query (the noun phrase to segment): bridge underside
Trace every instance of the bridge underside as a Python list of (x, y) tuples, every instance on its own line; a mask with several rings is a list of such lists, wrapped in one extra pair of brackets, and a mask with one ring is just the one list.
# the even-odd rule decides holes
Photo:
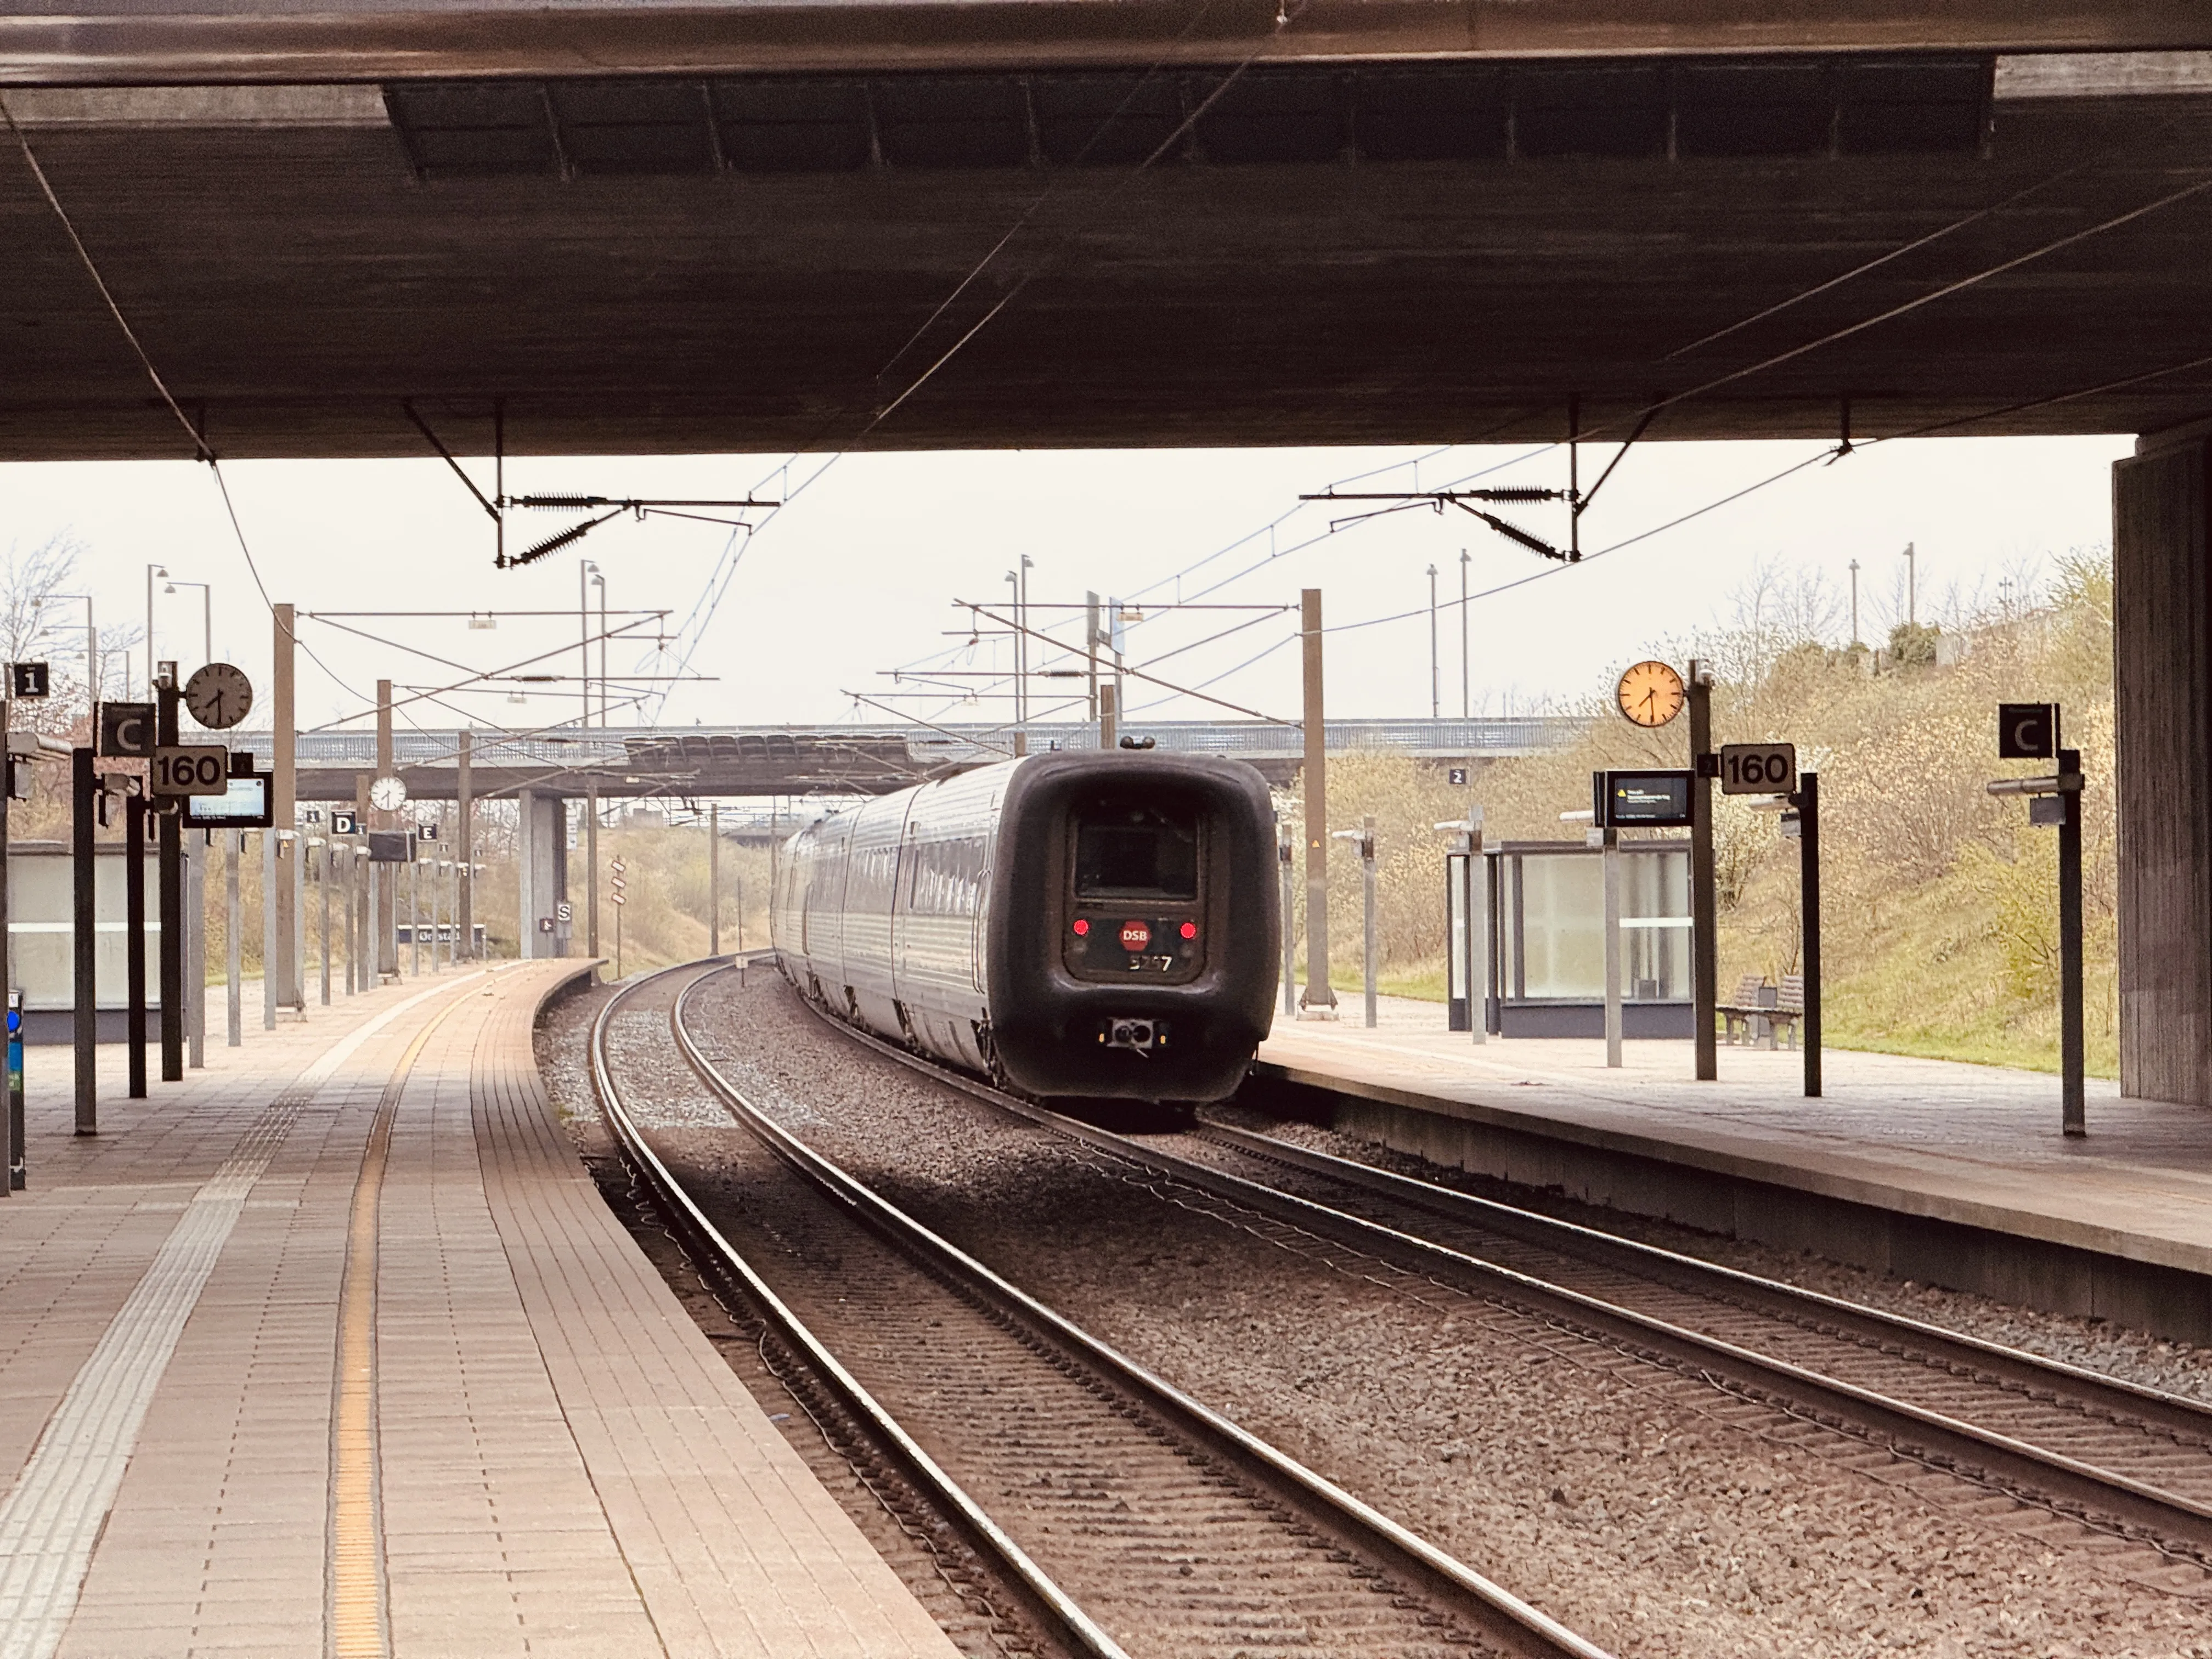
[[(2212, 319), (2204, 271), (2212, 189), (2114, 225), (2110, 221), (2211, 179), (2212, 102), (2188, 76), (2128, 79), (2033, 60), (1960, 54), (1259, 64), (1224, 92), (1220, 64), (1139, 75), (1078, 68), (141, 88), (20, 88), (6, 94), (64, 207), (158, 368), (219, 453), (240, 457), (427, 453), (401, 405), (410, 398), (457, 450), (489, 451), (496, 406), (516, 453), (1401, 442), (1557, 438), (1577, 399), (1583, 429), (1618, 438), (1662, 394), (1651, 437), (1833, 436), (1913, 433), (2152, 430), (2212, 410)], [(20, 156), (0, 149), (1, 459), (190, 454)], [(1925, 237), (1926, 244), (1715, 340), (1706, 337)], [(884, 417), (928, 366), (1003, 303), (959, 354)], [(1018, 224), (1003, 253), (931, 321), (986, 253)]]

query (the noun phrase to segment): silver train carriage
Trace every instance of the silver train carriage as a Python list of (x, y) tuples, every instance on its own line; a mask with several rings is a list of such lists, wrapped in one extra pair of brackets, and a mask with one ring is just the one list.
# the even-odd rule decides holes
[(815, 1004), (860, 1028), (1037, 1097), (1115, 1097), (1171, 1103), (1218, 1100), (1235, 1090), (1269, 1026), (1281, 927), (1272, 809), (1264, 780), (1249, 764), (1215, 757), (1115, 752), (1025, 757), (890, 794), (817, 822), (789, 838), (778, 853), (771, 909), (772, 939), (783, 972)]

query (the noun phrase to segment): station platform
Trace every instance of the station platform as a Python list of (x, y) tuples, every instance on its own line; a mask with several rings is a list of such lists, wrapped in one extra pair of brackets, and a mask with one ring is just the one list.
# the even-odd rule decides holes
[(1344, 997), (1340, 1021), (1278, 1019), (1260, 1054), (1249, 1097), (1437, 1162), (1635, 1214), (1656, 1217), (2051, 1310), (2100, 1316), (2192, 1342), (2212, 1341), (2212, 1110), (2121, 1097), (2113, 1082), (2088, 1080), (2086, 1139), (2060, 1134), (2059, 1082), (2054, 1074), (1826, 1048), (1822, 1098), (1805, 1099), (1799, 1053), (1722, 1046), (1717, 1083), (1696, 1083), (1689, 1041), (1627, 1042), (1620, 1070), (1607, 1069), (1600, 1040), (1472, 1038), (1447, 1031), (1440, 1005), (1383, 998), (1375, 1030), (1364, 1028), (1357, 994)]
[(531, 1028), (544, 1000), (584, 966), (562, 961), (453, 971), (356, 997), (207, 1054), (207, 1069), (125, 1100), (121, 1050), (104, 1051), (100, 1135), (73, 1134), (68, 1057), (33, 1050), (28, 1075), (30, 1190), (0, 1200), (0, 1651), (8, 1659), (179, 1659), (179, 1656), (951, 1656), (954, 1648), (747, 1394), (599, 1195), (554, 1116), (532, 1058)]

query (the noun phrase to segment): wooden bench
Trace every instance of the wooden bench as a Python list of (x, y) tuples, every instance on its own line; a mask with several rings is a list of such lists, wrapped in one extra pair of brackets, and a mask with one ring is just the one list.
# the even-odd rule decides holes
[(1798, 1030), (1804, 1011), (1802, 975), (1784, 975), (1778, 987), (1769, 985), (1761, 975), (1744, 975), (1732, 1000), (1717, 1008), (1725, 1019), (1724, 1041), (1733, 1046), (1741, 1039), (1746, 1045), (1779, 1048), (1786, 1036), (1788, 1047), (1798, 1047)]
[(1723, 1042), (1730, 1045), (1736, 1044), (1740, 1028), (1745, 1042), (1753, 1042), (1759, 1034), (1756, 1024), (1774, 1005), (1766, 999), (1773, 993), (1762, 975), (1747, 974), (1741, 977), (1732, 1000), (1717, 1006), (1724, 1021)]

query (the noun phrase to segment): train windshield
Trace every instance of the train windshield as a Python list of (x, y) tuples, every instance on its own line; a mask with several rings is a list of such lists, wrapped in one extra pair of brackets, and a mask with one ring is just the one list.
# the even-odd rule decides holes
[(1142, 899), (1190, 902), (1198, 896), (1198, 834), (1195, 811), (1180, 808), (1103, 803), (1085, 809), (1077, 819), (1075, 890), (1079, 899)]

